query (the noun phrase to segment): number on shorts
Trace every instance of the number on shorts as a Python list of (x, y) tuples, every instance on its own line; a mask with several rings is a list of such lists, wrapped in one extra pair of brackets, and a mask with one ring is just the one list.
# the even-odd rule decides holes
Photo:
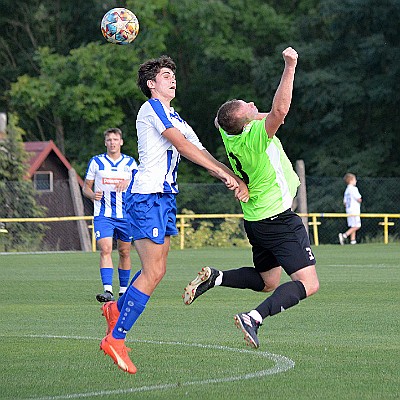
[(310, 247), (308, 247), (304, 249), (308, 252), (309, 258), (310, 260), (314, 260), (315, 257), (314, 256)]

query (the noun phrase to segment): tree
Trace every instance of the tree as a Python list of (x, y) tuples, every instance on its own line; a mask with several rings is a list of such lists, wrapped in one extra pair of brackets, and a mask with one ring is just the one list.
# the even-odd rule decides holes
[[(2, 34), (0, 40), (0, 93), (4, 93), (10, 86), (11, 82), (15, 81), (18, 76), (25, 74), (36, 75), (39, 71), (34, 55), (40, 47), (48, 47), (59, 54), (66, 55), (72, 49), (96, 40), (101, 40), (101, 35), (95, 15), (102, 15), (107, 9), (107, 3), (115, 3), (110, 1), (99, 2), (95, 0), (88, 0), (77, 5), (76, 1), (68, 0), (23, 0), (16, 3), (11, 0), (2, 0), (1, 5), (0, 23), (2, 27)], [(6, 109), (8, 101), (7, 97), (0, 99), (0, 108)]]
[(216, 150), (214, 119), (218, 106), (230, 98), (241, 98), (249, 100), (257, 100), (253, 76), (253, 70), (261, 56), (270, 55), (275, 52), (275, 46), (287, 38), (290, 31), (289, 17), (277, 14), (273, 7), (261, 0), (226, 0), (196, 2), (193, 0), (171, 1), (170, 13), (174, 23), (174, 30), (169, 37), (168, 46), (171, 56), (176, 60), (178, 81), (177, 100), (188, 115), (189, 121), (199, 133), (204, 144), (212, 150)]
[(292, 109), (282, 130), (287, 138), (287, 150), (291, 155), (305, 160), (309, 174), (333, 176), (341, 176), (349, 169), (362, 176), (396, 176), (399, 170), (399, 159), (391, 150), (400, 146), (398, 131), (400, 117), (397, 111), (400, 107), (399, 91), (400, 59), (399, 30), (400, 4), (397, 0), (375, 1), (346, 0), (339, 3), (333, 0), (319, 1), (318, 8), (298, 18), (299, 33), (298, 48), (300, 55), (295, 85), (295, 94)]
[[(156, 39), (144, 28), (132, 46), (118, 46), (105, 42), (93, 42), (72, 50), (66, 55), (59, 54), (47, 47), (39, 47), (34, 57), (38, 70), (37, 76), (22, 75), (12, 84), (8, 94), (10, 108), (20, 116), (29, 139), (34, 140), (54, 140), (58, 146), (74, 164), (78, 173), (83, 175), (88, 159), (104, 147), (102, 132), (111, 126), (120, 126), (127, 134), (125, 148), (130, 147), (129, 152), (133, 153), (136, 147), (133, 135), (136, 114), (140, 105), (145, 99), (137, 87), (135, 74), (142, 59), (149, 58), (149, 52), (161, 52), (165, 47), (163, 42), (167, 24), (153, 28), (153, 33), (160, 32)], [(154, 25), (158, 17), (154, 3), (150, 6), (146, 3), (142, 3), (147, 15), (140, 20)], [(163, 2), (159, 2), (159, 7), (163, 7)]]
[[(105, 42), (98, 27), (105, 11), (117, 5), (115, 1), (106, 0), (102, 2), (90, 0), (76, 7), (76, 1), (24, 0), (17, 7), (9, 0), (1, 0), (4, 4), (0, 21), (6, 29), (0, 40), (0, 93), (6, 93), (0, 100), (0, 105), (20, 115), (20, 124), (29, 140), (54, 140), (72, 162), (78, 173), (83, 174), (89, 157), (102, 149), (102, 130), (110, 125), (119, 125), (127, 135), (124, 148), (135, 155), (136, 143), (134, 135), (136, 113), (144, 98), (135, 85), (137, 67), (147, 59), (168, 53), (177, 63), (178, 90), (174, 106), (194, 128), (208, 150), (223, 160), (224, 154), (213, 121), (218, 105), (230, 98), (253, 100), (261, 110), (269, 110), (283, 68), (281, 51), (290, 45), (296, 48), (300, 55), (291, 110), (279, 134), (291, 159), (305, 159), (308, 174), (342, 176), (345, 170), (351, 169), (359, 175), (388, 176), (398, 175), (399, 161), (392, 149), (399, 146), (398, 125), (399, 91), (399, 0), (345, 0), (338, 3), (333, 0), (207, 0), (143, 0), (127, 1), (125, 6), (137, 14), (141, 32), (130, 46), (116, 46)], [(206, 172), (184, 162), (180, 170), (181, 178), (204, 183), (212, 180)]]
[[(99, 140), (93, 140), (94, 132), (102, 131), (111, 126), (118, 126), (122, 124), (125, 113), (129, 111), (129, 107), (135, 107), (134, 99), (140, 96), (132, 79), (126, 79), (126, 64), (138, 62), (137, 58), (133, 50), (110, 45), (110, 46), (92, 43), (87, 46), (72, 50), (69, 55), (65, 56), (53, 53), (47, 48), (40, 48), (37, 55), (40, 75), (36, 77), (31, 77), (24, 75), (18, 78), (17, 82), (11, 85), (10, 96), (11, 100), (10, 105), (26, 121), (32, 123), (26, 125), (30, 137), (35, 137), (35, 132), (39, 131), (41, 140), (54, 139), (62, 151), (69, 150), (77, 151), (81, 148), (86, 146), (93, 150), (92, 145), (102, 144), (102, 136), (97, 134)], [(65, 132), (68, 132), (68, 143), (65, 147)]]
[[(228, 99), (239, 98), (249, 101), (260, 101), (256, 88), (258, 84), (254, 79), (254, 72), (261, 57), (275, 53), (275, 47), (289, 36), (291, 31), (290, 16), (278, 13), (270, 4), (260, 0), (227, 0), (207, 1), (182, 0), (170, 2), (169, 14), (173, 22), (174, 29), (168, 39), (167, 45), (171, 56), (177, 63), (177, 97), (173, 105), (184, 110), (182, 115), (193, 127), (207, 149), (222, 161), (228, 162), (222, 147), (222, 142), (214, 125), (214, 119), (219, 106)], [(213, 179), (204, 171), (185, 161), (180, 168), (181, 179), (199, 182), (209, 182)]]
[[(44, 208), (38, 205), (35, 200), (33, 186), (31, 181), (25, 180), (27, 155), (23, 148), (22, 138), (23, 132), (18, 126), (18, 120), (15, 115), (10, 114), (9, 123), (7, 129), (7, 137), (4, 141), (0, 143), (0, 202), (2, 206), (0, 210), (0, 218), (13, 218), (44, 217)], [(12, 223), (7, 226), (8, 234), (2, 234), (1, 241), (7, 251), (23, 249), (32, 250), (39, 244), (44, 233), (44, 229), (42, 225), (38, 224), (24, 224)]]

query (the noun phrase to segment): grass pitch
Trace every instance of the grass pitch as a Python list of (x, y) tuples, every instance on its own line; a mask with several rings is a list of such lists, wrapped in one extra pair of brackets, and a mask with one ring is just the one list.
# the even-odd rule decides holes
[[(364, 244), (353, 246), (326, 246), (314, 247), (321, 286), (317, 294), (281, 314), (267, 319), (259, 331), (260, 350), (246, 348), (242, 333), (234, 327), (233, 317), (235, 313), (252, 309), (265, 298), (265, 294), (219, 287), (213, 289), (189, 306), (184, 306), (181, 296), (184, 287), (205, 264), (225, 269), (251, 265), (251, 252), (248, 248), (185, 250), (170, 251), (167, 274), (153, 295), (144, 313), (128, 335), (128, 345), (132, 348), (131, 357), (138, 368), (136, 376), (121, 372), (98, 348), (105, 331), (105, 322), (94, 296), (101, 288), (98, 266), (99, 254), (70, 253), (19, 255), (0, 255), (1, 290), (0, 399), (42, 399), (50, 400), (73, 399), (231, 399), (400, 399), (400, 245)], [(138, 269), (138, 256), (132, 251), (134, 270)]]

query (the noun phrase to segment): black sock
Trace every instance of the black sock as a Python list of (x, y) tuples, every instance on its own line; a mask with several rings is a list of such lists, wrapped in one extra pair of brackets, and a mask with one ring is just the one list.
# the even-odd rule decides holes
[(223, 274), (221, 286), (236, 288), (241, 289), (250, 289), (254, 291), (260, 292), (264, 289), (265, 285), (264, 281), (259, 273), (252, 267), (242, 267), (242, 268), (225, 271), (223, 271)]
[(293, 306), (299, 303), (300, 300), (306, 298), (306, 291), (302, 282), (298, 281), (290, 281), (278, 286), (271, 296), (267, 298), (264, 302), (259, 305), (256, 309), (259, 313), (263, 319), (268, 316), (272, 316)]

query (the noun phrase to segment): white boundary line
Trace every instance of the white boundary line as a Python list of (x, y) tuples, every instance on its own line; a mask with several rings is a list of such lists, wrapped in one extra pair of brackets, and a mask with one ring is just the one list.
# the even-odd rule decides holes
[[(287, 371), (295, 366), (295, 362), (287, 357), (271, 353), (244, 349), (240, 349), (217, 345), (207, 345), (201, 344), (170, 341), (130, 340), (126, 342), (132, 342), (161, 345), (173, 345), (211, 349), (240, 353), (270, 359), (276, 364), (271, 368), (242, 375), (228, 377), (167, 384), (145, 386), (115, 390), (71, 394), (54, 396), (40, 397), (32, 397), (25, 400), (63, 400), (83, 398), (100, 396), (115, 395), (134, 393), (166, 390), (197, 385), (205, 385), (209, 384), (222, 383), (259, 378)], [(39, 338), (85, 340), (96, 340), (100, 342), (101, 338), (78, 336), (48, 335), (23, 335), (20, 337), (31, 338)]]

